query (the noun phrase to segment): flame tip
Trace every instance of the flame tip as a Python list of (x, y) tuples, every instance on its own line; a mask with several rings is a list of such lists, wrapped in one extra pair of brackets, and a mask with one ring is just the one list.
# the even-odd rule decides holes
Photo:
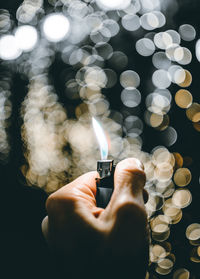
[(104, 132), (103, 129), (98, 121), (93, 117), (92, 118), (92, 122), (95, 133), (100, 147), (101, 157), (101, 159), (107, 159), (108, 153), (108, 145), (106, 137)]

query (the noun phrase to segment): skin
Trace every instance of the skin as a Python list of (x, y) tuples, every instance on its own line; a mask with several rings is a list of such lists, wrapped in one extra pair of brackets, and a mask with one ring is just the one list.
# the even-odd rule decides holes
[(145, 272), (148, 262), (148, 241), (147, 218), (144, 204), (148, 198), (148, 193), (143, 189), (146, 179), (143, 167), (139, 160), (132, 158), (128, 158), (117, 164), (114, 176), (114, 191), (110, 201), (105, 210), (96, 206), (96, 185), (95, 178), (99, 176), (97, 172), (89, 172), (79, 177), (75, 180), (49, 196), (46, 205), (48, 215), (43, 221), (42, 226), (42, 230), (45, 237), (51, 250), (61, 278), (134, 278), (139, 279), (145, 277)]

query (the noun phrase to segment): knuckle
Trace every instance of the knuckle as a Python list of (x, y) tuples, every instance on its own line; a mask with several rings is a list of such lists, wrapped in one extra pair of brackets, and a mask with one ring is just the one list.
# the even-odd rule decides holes
[(46, 202), (46, 207), (48, 214), (51, 214), (55, 212), (63, 212), (73, 207), (75, 202), (72, 196), (64, 195), (59, 193), (59, 191), (54, 193), (49, 196)]
[(125, 201), (118, 205), (118, 206), (116, 210), (116, 219), (119, 220), (124, 221), (128, 221), (128, 222), (132, 220), (132, 221), (134, 220), (138, 222), (146, 223), (147, 217), (146, 211), (145, 211), (144, 207), (136, 203), (131, 202), (129, 201)]
[(131, 157), (121, 161), (117, 166), (118, 167), (121, 169), (130, 170), (134, 170), (138, 169), (142, 171), (144, 171), (144, 167), (140, 160), (139, 160), (136, 158)]

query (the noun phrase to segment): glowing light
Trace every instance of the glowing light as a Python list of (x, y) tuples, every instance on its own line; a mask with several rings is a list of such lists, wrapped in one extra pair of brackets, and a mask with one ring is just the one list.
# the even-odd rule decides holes
[(140, 82), (140, 78), (138, 74), (135, 71), (129, 70), (125, 71), (120, 75), (120, 81), (121, 85), (125, 88), (128, 87), (132, 87), (137, 88), (139, 86)]
[(70, 24), (68, 18), (61, 14), (57, 13), (47, 16), (43, 24), (43, 30), (45, 35), (48, 40), (54, 42), (58, 42), (64, 39), (69, 32), (70, 26)]
[(147, 38), (143, 38), (139, 40), (136, 43), (136, 50), (140, 55), (145, 56), (149, 56), (153, 54), (155, 50), (155, 46), (152, 40), (151, 40)]
[(186, 168), (180, 168), (177, 170), (176, 171), (174, 175), (174, 182), (175, 182), (177, 186), (183, 187), (188, 185), (190, 183), (192, 176), (190, 170)]
[(199, 39), (196, 44), (196, 56), (199, 62), (200, 62), (200, 39)]
[(175, 95), (175, 101), (177, 105), (181, 108), (189, 108), (191, 106), (193, 99), (192, 94), (187, 90), (182, 89), (178, 91)]
[(16, 38), (12, 35), (4, 35), (6, 36), (2, 36), (0, 40), (0, 58), (4, 60), (12, 60), (18, 58), (21, 54), (22, 53), (20, 47), (19, 49), (18, 44)]
[(153, 84), (157, 87), (161, 89), (164, 89), (170, 86), (171, 84), (171, 80), (170, 76), (167, 71), (160, 69), (158, 70), (156, 70), (153, 74), (152, 78)]
[(188, 206), (189, 206), (192, 201), (192, 196), (190, 191), (186, 189), (179, 189), (181, 190), (176, 190), (173, 195), (172, 198), (172, 203), (179, 208), (184, 208)]
[(103, 160), (107, 159), (108, 153), (108, 143), (104, 132), (99, 122), (93, 117), (92, 120), (93, 127), (99, 144), (100, 148), (101, 155), (101, 159)]
[(129, 14), (125, 15), (122, 19), (122, 25), (126, 30), (130, 31), (134, 31), (139, 29), (140, 25), (140, 21), (139, 16), (134, 14), (135, 15), (127, 15)]
[(139, 105), (141, 101), (141, 94), (138, 90), (133, 87), (128, 87), (124, 89), (121, 94), (121, 99), (124, 105), (131, 108), (135, 107)]
[(19, 26), (15, 33), (15, 37), (17, 41), (19, 48), (24, 51), (29, 51), (33, 49), (37, 42), (38, 38), (37, 32), (35, 28), (33, 26), (25, 25), (20, 27)]
[(180, 34), (182, 39), (186, 41), (190, 41), (194, 40), (196, 36), (196, 32), (195, 28), (192, 25), (186, 24), (182, 25), (179, 28), (179, 32)]
[(198, 240), (200, 237), (200, 224), (198, 223), (194, 223), (190, 225), (189, 225), (186, 230), (186, 237), (190, 240)]
[(120, 10), (125, 9), (130, 5), (131, 1), (132, 0), (96, 0), (98, 6), (103, 9), (106, 10)]

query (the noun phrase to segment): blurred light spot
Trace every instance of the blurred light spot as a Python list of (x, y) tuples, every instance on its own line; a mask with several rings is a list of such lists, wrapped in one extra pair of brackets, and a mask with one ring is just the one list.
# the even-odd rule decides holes
[(174, 57), (175, 61), (179, 63), (179, 64), (186, 65), (190, 63), (192, 59), (192, 55), (189, 49), (184, 47), (177, 47), (174, 52)]
[(75, 114), (78, 120), (82, 115), (89, 113), (88, 112), (88, 108), (87, 104), (83, 103), (80, 104), (80, 105), (76, 107), (75, 112)]
[(172, 203), (176, 206), (180, 208), (184, 208), (188, 206), (189, 206), (192, 201), (192, 196), (190, 191), (189, 190), (181, 189), (180, 190), (176, 190), (173, 195), (172, 198)]
[(190, 272), (186, 269), (182, 268), (177, 270), (173, 273), (173, 279), (189, 279), (190, 277)]
[(191, 41), (195, 39), (196, 35), (196, 31), (194, 27), (192, 25), (188, 24), (184, 24), (179, 27), (179, 32), (181, 36), (182, 39), (186, 41)]
[(155, 128), (161, 125), (163, 121), (163, 115), (161, 114), (151, 113), (150, 111), (146, 111), (145, 114), (145, 120), (148, 125), (154, 128)]
[[(169, 224), (170, 220), (167, 216), (163, 215), (159, 215), (153, 220), (153, 224), (151, 223), (152, 236), (153, 240), (157, 241), (158, 242), (162, 242), (168, 239), (170, 234)], [(165, 250), (165, 253), (163, 253), (156, 262), (157, 262), (162, 258), (166, 257), (167, 254)], [(162, 251), (162, 248), (159, 249)], [(158, 246), (160, 246), (159, 244)], [(165, 257), (164, 255), (165, 254)]]
[(166, 48), (165, 52), (168, 58), (172, 61), (176, 61), (174, 54), (176, 49), (180, 47), (178, 44), (169, 44)]
[(121, 93), (121, 98), (122, 102), (125, 106), (130, 107), (130, 108), (135, 107), (139, 105), (141, 101), (141, 93), (136, 89), (132, 87), (128, 87), (124, 89)]
[(82, 86), (79, 92), (81, 98), (87, 100), (91, 100), (99, 98), (101, 95), (100, 91), (100, 87), (95, 84), (87, 84), (83, 86)]
[(170, 180), (173, 174), (173, 168), (171, 164), (166, 162), (162, 162), (164, 163), (159, 163), (156, 165), (155, 172), (155, 178), (160, 181), (163, 182)]
[(141, 26), (146, 30), (151, 30), (155, 29), (159, 27), (159, 22), (158, 17), (152, 12), (148, 12), (150, 13), (143, 14), (140, 19)]
[(180, 84), (183, 83), (186, 77), (186, 74), (184, 69), (177, 69), (174, 74), (174, 80), (176, 84)]
[(172, 127), (170, 126), (162, 132), (161, 133), (160, 135), (162, 140), (164, 144), (164, 145), (168, 146), (172, 146), (177, 140), (178, 136), (176, 130)]
[(166, 200), (162, 209), (165, 215), (166, 216), (170, 218), (172, 224), (177, 224), (182, 218), (182, 210), (176, 206), (172, 203), (172, 199), (170, 198)]
[[(170, 218), (166, 217), (168, 216), (163, 215), (159, 215), (155, 217), (150, 221), (151, 231), (152, 229), (152, 231), (157, 233), (161, 233), (165, 232), (169, 230)], [(163, 256), (163, 259), (166, 255), (166, 252)], [(159, 248), (161, 248), (160, 246)]]
[(152, 12), (155, 16), (156, 14), (157, 20), (158, 18), (159, 23), (157, 28), (161, 28), (162, 27), (166, 24), (166, 20), (165, 16), (162, 12), (158, 11), (154, 11)]
[(22, 26), (18, 27), (15, 33), (15, 37), (17, 41), (19, 48), (23, 51), (31, 51), (35, 46), (37, 42), (38, 38), (37, 29), (36, 31), (35, 27), (27, 25)]
[(143, 123), (139, 117), (135, 116), (129, 116), (125, 119), (124, 123), (124, 127), (126, 131), (127, 136), (132, 137), (130, 138), (135, 138), (139, 136), (143, 131)]
[(102, 35), (109, 38), (116, 36), (120, 30), (119, 24), (114, 20), (110, 19), (105, 19), (102, 23), (100, 30), (99, 30)]
[(194, 241), (199, 240), (200, 236), (200, 224), (196, 223), (192, 223), (194, 224), (189, 225), (186, 230), (186, 235), (187, 239)]
[(166, 147), (158, 146), (159, 147), (155, 147), (152, 151), (152, 161), (155, 165), (166, 162), (167, 163), (171, 163), (172, 155), (168, 150)]
[(18, 45), (16, 38), (12, 35), (5, 35), (0, 38), (0, 58), (4, 60), (12, 60), (18, 58), (21, 54), (22, 52)]
[(182, 168), (183, 164), (183, 158), (180, 153), (174, 152), (173, 155), (175, 159), (175, 169)]
[(103, 9), (106, 10), (119, 10), (127, 8), (130, 5), (131, 1), (132, 0), (96, 0), (98, 6)]
[(176, 82), (182, 80), (185, 78), (185, 74), (184, 70), (181, 66), (177, 65), (173, 65), (169, 67), (168, 72), (172, 82), (174, 83), (178, 83)]
[(190, 260), (195, 263), (200, 263), (200, 246), (196, 247), (194, 247), (191, 252), (190, 255)]
[(58, 42), (64, 39), (69, 32), (70, 26), (69, 19), (62, 14), (58, 13), (53, 13), (55, 14), (51, 14), (46, 17), (43, 24), (43, 30), (45, 35), (49, 41), (54, 42)]
[(128, 31), (135, 31), (139, 29), (140, 27), (140, 20), (138, 16), (139, 15), (132, 14), (134, 15), (130, 15), (129, 14), (125, 15), (122, 19), (122, 25), (124, 28), (125, 29)]
[(171, 254), (166, 257), (162, 259), (159, 260), (161, 261), (158, 261), (156, 269), (155, 269), (157, 273), (162, 275), (166, 275), (170, 273), (174, 265), (175, 261), (175, 256), (172, 254)]
[(140, 78), (138, 74), (135, 71), (129, 70), (125, 71), (120, 75), (120, 82), (122, 86), (122, 87), (126, 88), (127, 87), (132, 87), (137, 88), (140, 84)]
[(185, 71), (185, 77), (184, 81), (179, 84), (179, 86), (183, 87), (187, 87), (191, 85), (192, 81), (192, 77), (191, 73), (187, 70), (183, 70)]
[(89, 105), (89, 109), (90, 113), (94, 116), (103, 116), (105, 113), (106, 117), (109, 113), (109, 102), (107, 100), (100, 98), (98, 99), (96, 99), (92, 100), (92, 101)]
[(181, 41), (179, 33), (174, 30), (167, 30), (166, 33), (168, 33), (170, 36), (172, 40), (172, 44), (178, 44), (179, 45)]
[(43, 3), (43, 0), (36, 0), (34, 1), (26, 0), (22, 2), (22, 3), (17, 10), (16, 15), (17, 20), (20, 22), (24, 23), (28, 23), (34, 20), (36, 16), (39, 11), (41, 12)]
[(69, 4), (69, 6), (67, 10), (68, 13), (71, 17), (76, 19), (77, 20), (78, 20), (85, 17), (88, 14), (90, 10), (89, 9), (90, 6), (87, 6), (87, 4), (83, 2), (79, 1), (71, 1)]
[(8, 32), (11, 26), (11, 24), (10, 15), (8, 11), (3, 9), (0, 9), (0, 33), (4, 33)]
[(160, 0), (143, 0), (139, 1), (141, 2), (141, 7), (143, 11), (143, 12), (152, 11), (155, 9), (156, 10), (160, 10)]
[[(169, 255), (171, 251), (171, 245), (167, 242), (163, 242), (162, 244), (158, 244), (150, 245), (150, 258), (151, 262), (155, 262), (155, 263)], [(162, 221), (163, 217), (166, 219), (166, 217), (162, 215), (159, 215), (153, 219), (153, 223), (155, 219), (156, 221), (157, 222)], [(153, 226), (154, 228), (154, 225)]]
[(85, 73), (84, 78), (86, 84), (94, 84), (102, 88), (104, 88), (106, 86), (107, 82), (107, 77), (104, 71), (100, 67), (94, 66), (96, 67), (88, 67), (88, 68)]
[(192, 95), (188, 90), (182, 89), (178, 91), (177, 92), (175, 96), (175, 101), (178, 107), (179, 106), (181, 108), (185, 108), (183, 109), (190, 107), (192, 103), (193, 99)]
[(156, 211), (160, 210), (163, 206), (164, 202), (164, 200), (163, 196), (159, 193), (154, 192), (150, 192), (149, 194), (149, 198), (147, 203), (145, 205), (146, 208), (151, 211)]
[(157, 47), (161, 49), (166, 49), (170, 46), (172, 45), (173, 41), (171, 35), (166, 32), (158, 32), (160, 33), (156, 33), (154, 37), (154, 42)]
[(168, 198), (173, 194), (175, 190), (175, 186), (172, 180), (171, 179), (169, 180), (164, 182), (158, 181), (157, 180), (156, 187), (156, 192), (158, 192), (163, 195), (164, 198)]
[(155, 46), (153, 42), (152, 41), (152, 40), (145, 38), (143, 38), (139, 40), (136, 43), (136, 50), (140, 55), (145, 56), (149, 56), (153, 54), (155, 50)]
[(191, 181), (192, 176), (190, 170), (186, 168), (181, 168), (177, 169), (174, 175), (174, 181), (177, 186), (179, 186), (183, 187), (188, 185)]
[(170, 67), (171, 63), (171, 62), (168, 58), (166, 54), (163, 52), (157, 52), (153, 55), (152, 60), (154, 67), (156, 67), (158, 69), (162, 69), (166, 70)]
[(200, 62), (200, 39), (199, 39), (196, 44), (195, 49), (196, 56), (198, 61)]
[(171, 80), (170, 76), (166, 70), (160, 69), (161, 70), (156, 70), (153, 74), (152, 78), (153, 84), (157, 87), (161, 89), (164, 89), (170, 86), (171, 82)]
[(190, 107), (186, 110), (186, 114), (189, 120), (191, 120), (192, 122), (196, 122), (195, 123), (200, 121), (200, 104), (196, 103), (192, 103)]

